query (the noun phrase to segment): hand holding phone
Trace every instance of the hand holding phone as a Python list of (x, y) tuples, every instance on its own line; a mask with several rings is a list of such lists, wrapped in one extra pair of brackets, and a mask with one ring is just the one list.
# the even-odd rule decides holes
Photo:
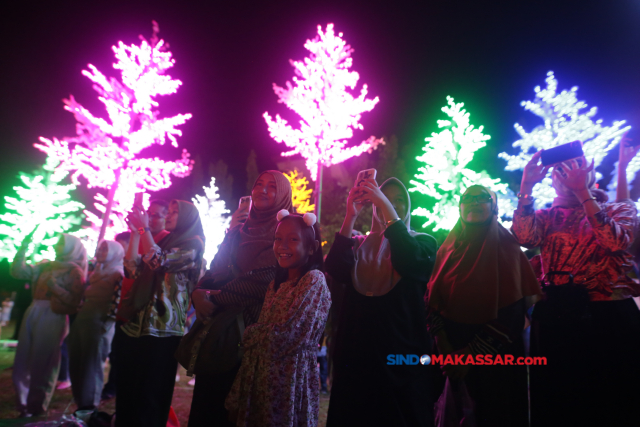
[[(354, 187), (361, 187), (365, 183), (367, 179), (376, 179), (377, 174), (377, 170), (373, 168), (369, 169), (363, 170), (358, 173), (355, 182)], [(360, 190), (357, 194), (362, 195), (364, 192)], [(370, 202), (370, 200), (365, 200), (362, 202)]]
[(139, 193), (135, 193), (134, 200), (134, 206), (136, 206), (142, 210), (144, 210), (143, 203), (143, 199), (144, 193), (142, 192), (137, 192)]

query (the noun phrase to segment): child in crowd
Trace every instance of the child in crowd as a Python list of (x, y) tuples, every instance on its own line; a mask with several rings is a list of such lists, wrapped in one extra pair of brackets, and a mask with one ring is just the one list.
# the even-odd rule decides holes
[(319, 231), (314, 214), (290, 215), (285, 209), (278, 212), (278, 220), (273, 247), (278, 263), (275, 280), (270, 283), (258, 322), (246, 329), (243, 340), (244, 354), (242, 364), (226, 402), (226, 406), (230, 413), (230, 418), (238, 426), (317, 426), (319, 410), (319, 375), (317, 363), (317, 348), (324, 329), (331, 302), (330, 295), (322, 269), (323, 262)]

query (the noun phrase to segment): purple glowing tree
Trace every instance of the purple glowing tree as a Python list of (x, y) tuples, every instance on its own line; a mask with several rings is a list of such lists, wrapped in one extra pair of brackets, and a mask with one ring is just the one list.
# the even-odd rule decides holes
[(182, 82), (164, 74), (175, 63), (168, 45), (158, 38), (158, 25), (154, 20), (152, 38), (148, 41), (140, 35), (141, 44), (128, 46), (121, 42), (112, 48), (118, 61), (112, 66), (121, 71), (121, 82), (113, 78), (107, 79), (97, 68), (90, 64), (81, 73), (94, 82), (93, 88), (99, 95), (99, 99), (105, 106), (110, 121), (95, 116), (76, 101), (72, 95), (64, 101), (66, 110), (73, 113), (77, 121), (76, 136), (60, 140), (40, 138), (41, 143), (34, 146), (62, 162), (57, 168), (70, 172), (74, 183), (79, 184), (78, 178), (82, 176), (88, 180), (88, 186), (108, 189), (108, 195), (97, 193), (95, 207), (101, 213), (102, 218), (88, 210), (84, 211), (93, 227), (84, 230), (87, 239), (96, 243), (104, 237), (113, 238), (114, 234), (127, 229), (124, 218), (133, 205), (135, 193), (159, 190), (171, 186), (171, 175), (178, 177), (188, 176), (192, 168), (192, 163), (186, 150), (182, 150), (182, 157), (175, 161), (166, 161), (155, 158), (143, 158), (139, 155), (142, 150), (155, 144), (163, 145), (168, 138), (174, 147), (178, 146), (176, 137), (181, 135), (181, 131), (175, 128), (190, 119), (192, 114), (179, 114), (172, 117), (159, 118), (157, 96), (175, 93)]
[(299, 130), (293, 128), (277, 114), (274, 120), (266, 111), (263, 116), (267, 122), (270, 135), (279, 143), (283, 142), (292, 149), (282, 154), (284, 156), (299, 154), (305, 158), (312, 180), (316, 181), (315, 202), (317, 217), (320, 218), (322, 183), (322, 167), (339, 163), (365, 152), (370, 152), (384, 141), (373, 136), (357, 145), (347, 147), (347, 140), (353, 137), (353, 129), (364, 129), (359, 122), (363, 112), (371, 111), (379, 101), (378, 97), (367, 100), (367, 84), (363, 85), (359, 95), (355, 98), (350, 92), (354, 90), (359, 79), (358, 72), (348, 70), (352, 65), (351, 54), (354, 50), (342, 39), (343, 33), (334, 34), (333, 24), (328, 24), (325, 33), (318, 25), (318, 35), (312, 40), (308, 40), (304, 45), (311, 55), (303, 61), (290, 61), (295, 70), (294, 85), (287, 81), (285, 89), (273, 83), (273, 89), (281, 102), (294, 111), (301, 117)]

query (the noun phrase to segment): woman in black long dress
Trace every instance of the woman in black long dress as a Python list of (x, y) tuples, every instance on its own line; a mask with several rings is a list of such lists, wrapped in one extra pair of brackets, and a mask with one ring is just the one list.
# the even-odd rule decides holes
[[(333, 380), (327, 426), (433, 426), (433, 399), (430, 380), (431, 366), (415, 365), (389, 365), (388, 355), (431, 354), (432, 346), (426, 328), (423, 298), (436, 254), (437, 245), (434, 237), (410, 231), (410, 200), (407, 190), (397, 178), (390, 178), (379, 187), (374, 179), (367, 180), (363, 186), (354, 188), (349, 193), (345, 220), (326, 259), (327, 272), (337, 281), (346, 284), (343, 307), (340, 314), (333, 364)], [(364, 205), (363, 200), (372, 201), (374, 214), (371, 232), (367, 237), (350, 238), (353, 226)]]

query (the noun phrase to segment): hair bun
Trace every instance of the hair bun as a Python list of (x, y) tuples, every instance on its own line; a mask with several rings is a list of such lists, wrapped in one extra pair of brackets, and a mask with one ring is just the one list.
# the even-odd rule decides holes
[(307, 226), (311, 227), (317, 222), (317, 218), (315, 214), (311, 213), (305, 213), (302, 217), (303, 220)]
[(285, 209), (281, 209), (277, 214), (277, 219), (278, 221), (282, 221), (282, 219), (290, 215), (289, 211)]

